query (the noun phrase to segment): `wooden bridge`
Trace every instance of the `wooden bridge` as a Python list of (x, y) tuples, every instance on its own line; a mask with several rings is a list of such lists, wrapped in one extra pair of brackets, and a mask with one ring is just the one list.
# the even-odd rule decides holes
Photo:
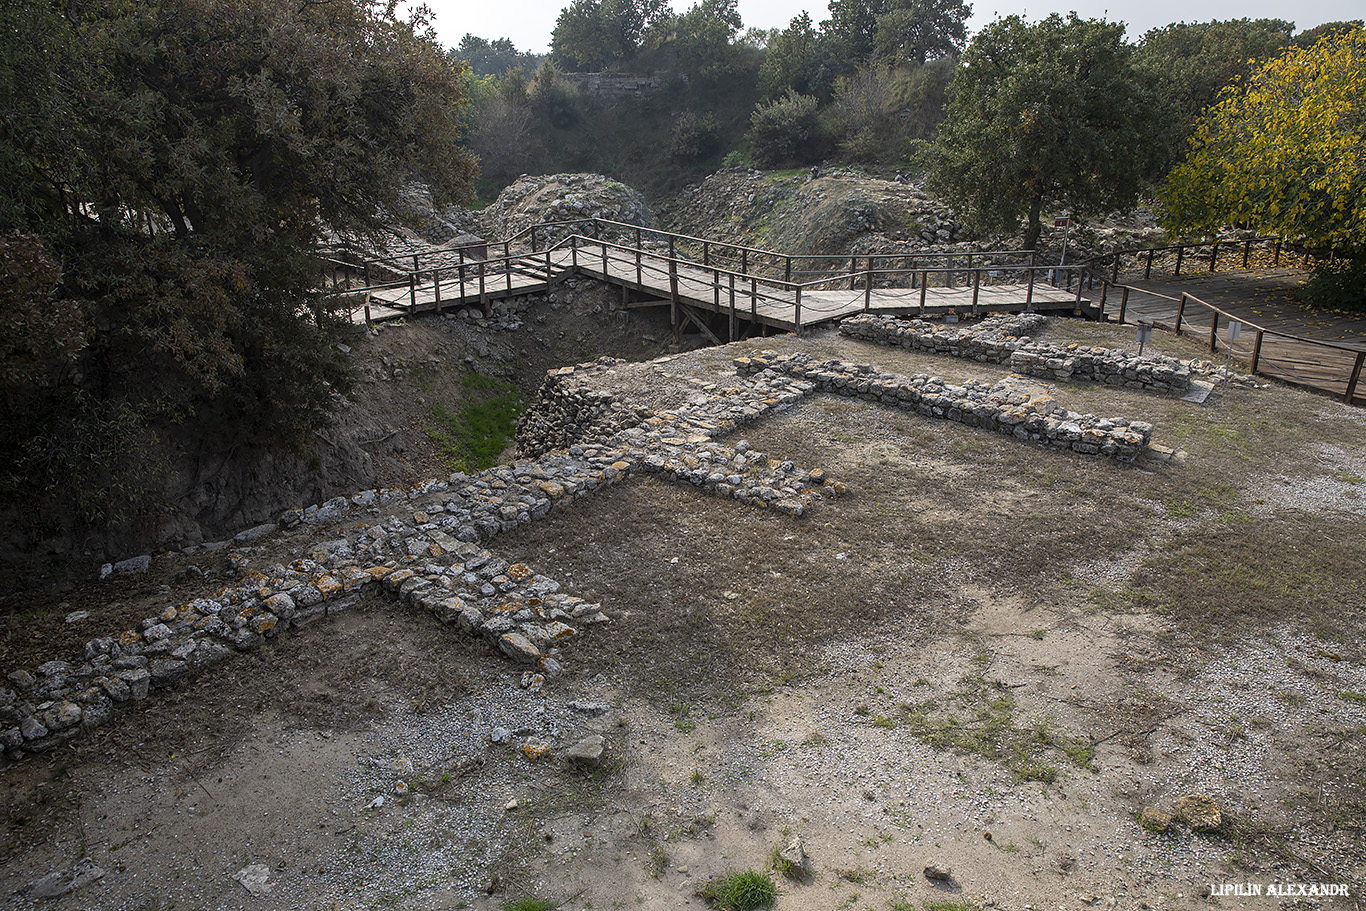
[(338, 292), (354, 296), (353, 317), (377, 321), (473, 305), (487, 312), (493, 300), (539, 292), (573, 275), (594, 278), (621, 287), (628, 308), (669, 307), (676, 334), (690, 324), (716, 343), (771, 330), (797, 332), (861, 312), (939, 316), (949, 313), (972, 315), (990, 312), (1053, 311), (1098, 316), (1089, 300), (1082, 297), (1083, 266), (1037, 266), (1033, 253), (878, 255), (854, 257), (785, 254), (598, 219), (584, 221), (537, 225), (502, 243), (502, 254), (479, 258), (462, 251), (433, 251), (404, 258), (353, 263), (332, 262), (333, 268), (367, 276), (386, 275), (387, 281), (345, 285), (335, 277)]
[[(334, 289), (351, 302), (351, 319), (372, 322), (475, 305), (488, 315), (493, 300), (543, 291), (573, 275), (595, 278), (620, 287), (627, 308), (668, 307), (676, 336), (690, 325), (716, 344), (774, 330), (798, 332), (858, 313), (922, 316), (972, 316), (993, 312), (1055, 312), (1123, 323), (1146, 322), (1177, 332), (1208, 332), (1211, 355), (1231, 352), (1253, 372), (1330, 393), (1351, 404), (1366, 403), (1366, 344), (1315, 340), (1257, 323), (1184, 292), (1176, 298), (1118, 280), (1123, 259), (1143, 265), (1143, 280), (1150, 276), (1156, 255), (1175, 256), (1177, 277), (1187, 256), (1208, 253), (1208, 272), (1215, 270), (1222, 243), (1216, 242), (1118, 252), (1069, 266), (1040, 265), (1033, 251), (1005, 251), (962, 254), (792, 255), (596, 218), (536, 225), (494, 246), (495, 256), (475, 255), (463, 250), (434, 250), (405, 257), (352, 262), (332, 261)], [(1259, 238), (1222, 244), (1246, 268), (1256, 244), (1280, 266), (1282, 239)], [(1240, 322), (1240, 337), (1228, 339), (1230, 322)]]

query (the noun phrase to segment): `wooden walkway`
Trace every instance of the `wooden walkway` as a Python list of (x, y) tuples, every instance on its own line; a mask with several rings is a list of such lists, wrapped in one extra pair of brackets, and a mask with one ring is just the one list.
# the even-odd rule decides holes
[[(540, 292), (573, 274), (598, 279), (635, 293), (638, 299), (627, 304), (633, 308), (671, 306), (675, 327), (689, 321), (715, 342), (722, 332), (732, 339), (761, 326), (782, 331), (799, 331), (863, 312), (941, 316), (948, 313), (971, 315), (1006, 311), (1087, 312), (1094, 316), (1092, 304), (1077, 291), (1059, 290), (1040, 281), (981, 283), (986, 271), (920, 269), (913, 288), (878, 288), (879, 273), (867, 270), (808, 283), (794, 283), (701, 264), (667, 254), (577, 237), (568, 245), (545, 252), (469, 262), (457, 270), (427, 270), (410, 274), (406, 281), (353, 290), (352, 321), (368, 318), (376, 322), (468, 306), (486, 309), (491, 300)], [(931, 284), (951, 280), (953, 275), (973, 275), (976, 284), (953, 286)]]
[[(1108, 287), (1102, 318), (1130, 324), (1148, 322), (1159, 328), (1208, 340), (1210, 360), (1218, 361), (1229, 356), (1252, 372), (1323, 391), (1352, 404), (1366, 405), (1366, 385), (1361, 382), (1366, 353), (1366, 335), (1361, 334), (1362, 320), (1319, 316), (1281, 306), (1273, 314), (1266, 311), (1275, 305), (1255, 300), (1261, 293), (1254, 291), (1257, 276), (1247, 276), (1243, 283), (1225, 277), (1219, 287), (1209, 280), (1183, 285), (1160, 281), (1138, 282), (1128, 286), (1128, 295), (1119, 297), (1124, 286)], [(1230, 340), (1230, 322), (1241, 323), (1238, 338)], [(1200, 298), (1182, 289), (1191, 287), (1201, 291)]]

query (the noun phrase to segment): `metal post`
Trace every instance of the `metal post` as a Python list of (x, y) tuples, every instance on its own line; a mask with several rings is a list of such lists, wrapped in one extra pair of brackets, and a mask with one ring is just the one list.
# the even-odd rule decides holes
[(1187, 296), (1183, 291), (1180, 298), (1175, 325), (1175, 335), (1181, 335), (1181, 329)]
[(1250, 373), (1256, 374), (1259, 362), (1264, 335), (1264, 331), (1260, 327), (1257, 331), (1254, 346), (1250, 367)]

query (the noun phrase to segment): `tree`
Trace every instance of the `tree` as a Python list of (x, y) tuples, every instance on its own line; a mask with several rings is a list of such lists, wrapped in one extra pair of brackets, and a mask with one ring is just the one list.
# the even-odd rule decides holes
[(632, 58), (640, 49), (647, 33), (673, 18), (667, 0), (574, 0), (562, 10), (552, 33), (551, 54), (557, 63), (570, 71), (595, 71)]
[[(315, 246), (323, 228), (372, 232), (398, 207), (404, 183), (415, 176), (428, 182), (438, 205), (467, 198), (475, 164), (458, 142), (464, 87), (462, 76), (420, 16), (406, 22), (364, 0), (301, 4), (279, 0), (162, 0), (154, 5), (111, 0), (41, 0), (0, 9), (0, 235), (36, 236), (62, 275), (50, 294), (53, 307), (80, 314), (83, 343), (77, 350), (48, 344), (43, 371), (0, 369), (0, 507), (22, 496), (42, 501), (101, 485), (114, 490), (128, 441), (196, 419), (242, 445), (308, 440), (348, 381), (321, 285)], [(28, 254), (0, 260), (0, 287), (20, 283), (41, 259)], [(107, 500), (83, 511), (89, 521), (112, 521), (115, 511)], [(7, 323), (28, 304), (0, 296)]]
[(674, 25), (674, 42), (677, 49), (680, 69), (705, 81), (714, 82), (733, 74), (738, 51), (734, 41), (743, 24), (735, 0), (701, 0), (676, 18)]
[(1133, 64), (1131, 46), (1124, 42), (1124, 24), (1054, 15), (1031, 25), (1015, 15), (991, 23), (974, 37), (948, 90), (949, 101), (938, 138), (930, 151), (932, 184), (982, 231), (1013, 231), (1025, 217), (1024, 247), (1031, 250), (1037, 244), (1044, 208), (1066, 208), (1079, 215), (1132, 205), (1157, 161), (1152, 140), (1160, 115), (1151, 81)]
[(770, 100), (780, 97), (790, 89), (800, 94), (816, 94), (828, 91), (828, 85), (820, 85), (820, 74), (825, 67), (826, 47), (820, 32), (814, 29), (810, 16), (804, 11), (791, 20), (789, 26), (770, 38), (759, 73), (759, 88), (764, 98)]
[(924, 64), (925, 60), (957, 53), (966, 39), (966, 20), (971, 16), (971, 5), (960, 0), (831, 0), (831, 19), (822, 24), (825, 33), (837, 46), (849, 69), (865, 61), (875, 53), (894, 63)]
[(952, 56), (960, 52), (966, 41), (966, 21), (971, 15), (972, 6), (959, 0), (890, 0), (887, 10), (877, 18), (874, 39), (874, 48), (878, 55), (890, 62), (922, 65), (928, 60)]
[(491, 41), (466, 33), (458, 46), (451, 52), (455, 59), (465, 61), (478, 76), (501, 76), (511, 70), (521, 69), (525, 72), (534, 72), (541, 60), (541, 55), (519, 51), (509, 38), (501, 38)]
[(1278, 55), (1288, 44), (1294, 28), (1291, 22), (1271, 19), (1241, 19), (1198, 23), (1176, 23), (1146, 31), (1136, 49), (1136, 62), (1154, 77), (1162, 88), (1162, 99), (1169, 111), (1166, 145), (1171, 163), (1179, 158), (1202, 112), (1216, 101), (1221, 90), (1237, 78), (1247, 76), (1257, 63)]
[(1259, 68), (1252, 76), (1232, 86), (1198, 124), (1188, 157), (1170, 172), (1164, 194), (1169, 228), (1210, 233), (1227, 224), (1240, 224), (1301, 239), (1316, 250), (1356, 257), (1366, 248), (1366, 31), (1356, 29), (1349, 32), (1332, 32), (1311, 48), (1293, 48)]

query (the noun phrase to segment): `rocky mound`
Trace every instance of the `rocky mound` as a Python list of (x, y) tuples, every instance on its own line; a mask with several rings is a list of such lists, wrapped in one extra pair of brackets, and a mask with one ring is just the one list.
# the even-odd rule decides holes
[(537, 223), (571, 221), (578, 219), (599, 218), (648, 227), (656, 225), (654, 212), (640, 192), (619, 182), (598, 174), (557, 174), (537, 176), (523, 176), (503, 190), (496, 201), (484, 210), (482, 220), (485, 232), (492, 238), (507, 239)]
[(664, 213), (669, 226), (684, 233), (726, 237), (733, 241), (795, 254), (845, 254), (938, 248), (971, 240), (971, 235), (950, 209), (934, 200), (915, 182), (875, 179), (847, 169), (793, 173), (730, 169), (711, 175), (701, 185), (688, 188)]

